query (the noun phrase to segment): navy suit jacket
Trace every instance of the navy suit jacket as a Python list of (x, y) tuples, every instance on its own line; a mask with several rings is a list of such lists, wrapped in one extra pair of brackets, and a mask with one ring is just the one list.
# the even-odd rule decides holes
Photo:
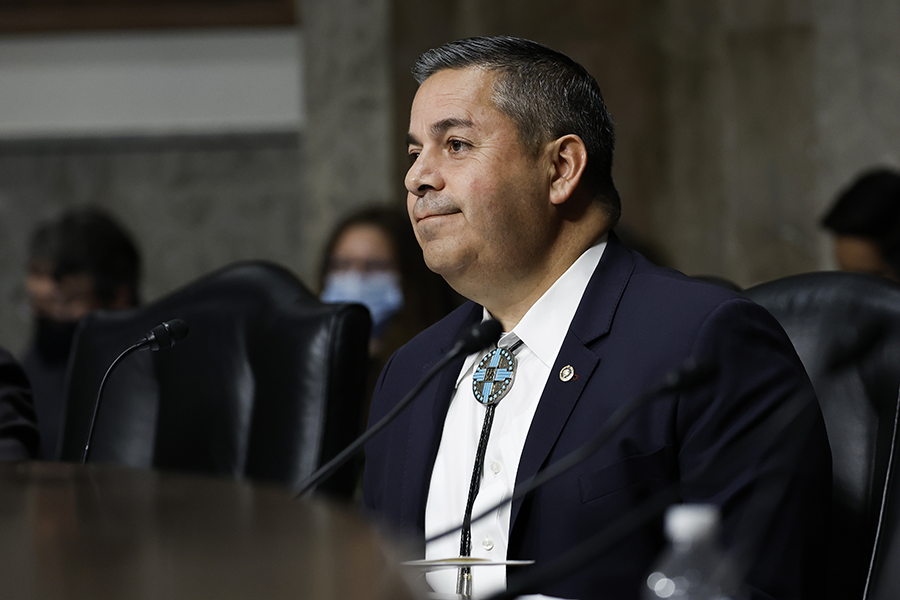
[[(784, 331), (764, 309), (733, 292), (654, 265), (622, 246), (612, 233), (607, 248), (585, 292), (544, 389), (521, 455), (516, 485), (589, 441), (617, 407), (658, 383), (690, 357), (714, 361), (720, 372), (713, 382), (655, 400), (632, 415), (597, 453), (512, 506), (508, 558), (536, 560), (536, 568), (613, 524), (640, 503), (673, 486), (681, 503), (714, 503), (722, 508), (724, 543), (752, 556), (743, 562), (754, 598), (815, 598), (831, 495), (831, 460), (821, 414), (806, 373)], [(460, 358), (429, 384), (412, 405), (366, 446), (364, 505), (391, 526), (423, 536), (425, 507), (431, 475), (455, 381), (462, 363)], [(637, 598), (645, 576), (664, 545), (661, 515), (606, 550), (582, 570), (530, 591), (565, 598)], [(388, 363), (377, 383), (369, 420), (378, 421), (450, 348), (463, 330), (482, 318), (482, 307), (469, 302), (400, 349)], [(563, 366), (572, 366), (578, 377), (564, 382), (558, 375)], [(779, 407), (786, 406), (793, 416), (787, 423)]]

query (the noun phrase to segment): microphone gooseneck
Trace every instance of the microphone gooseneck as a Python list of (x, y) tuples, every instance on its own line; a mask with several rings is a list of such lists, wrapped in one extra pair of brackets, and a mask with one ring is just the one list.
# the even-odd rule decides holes
[[(626, 539), (663, 513), (668, 506), (681, 500), (680, 483), (674, 482), (662, 488), (623, 514), (610, 525), (541, 566), (510, 581), (507, 589), (490, 596), (487, 600), (514, 600), (527, 592), (553, 581), (557, 581), (591, 564), (601, 552)], [(803, 409), (798, 401), (804, 395), (795, 393), (777, 409), (773, 419), (763, 426), (767, 439), (789, 434), (796, 437), (796, 428)], [(769, 520), (762, 510), (750, 510), (736, 526), (744, 535), (734, 535), (735, 540), (748, 539), (761, 534)], [(773, 473), (767, 481), (763, 481), (750, 493), (758, 497), (756, 505), (762, 508), (773, 508), (778, 504), (765, 502), (764, 496), (770, 495), (784, 474)], [(724, 464), (740, 461), (754, 442), (753, 438), (747, 438), (722, 452), (718, 457)], [(742, 548), (739, 540), (736, 547), (726, 553), (732, 558), (732, 564), (738, 569), (739, 579), (744, 579), (740, 567), (749, 565), (746, 558), (755, 547), (752, 543)]]
[[(668, 505), (679, 500), (678, 484), (674, 483), (664, 488), (618, 519), (610, 526), (569, 550), (550, 563), (510, 582), (507, 589), (492, 596), (488, 600), (512, 600), (549, 582), (556, 581), (590, 564), (600, 552), (625, 539), (663, 512)], [(775, 472), (759, 483), (752, 492), (755, 499), (751, 508), (735, 526), (738, 533), (733, 538), (738, 541), (729, 552), (741, 580), (746, 575), (752, 560), (760, 551), (763, 533), (772, 521), (772, 513), (777, 510), (788, 488), (790, 475), (784, 472)], [(824, 346), (818, 371), (810, 374), (814, 378), (838, 372), (862, 359), (884, 338), (884, 324), (874, 319), (842, 328)], [(788, 435), (795, 439), (806, 439), (811, 431), (811, 422), (803, 419), (805, 393), (801, 390), (796, 392), (778, 408), (764, 428), (766, 437), (770, 439)], [(669, 374), (665, 379), (668, 384), (689, 387), (703, 383), (714, 374), (714, 365), (697, 363), (690, 367), (691, 358), (682, 368)], [(729, 449), (720, 457), (723, 462), (738, 461), (752, 442), (749, 438)], [(895, 413), (892, 434), (892, 443), (897, 439), (899, 418)], [(523, 495), (531, 490), (523, 490)]]
[(84, 450), (82, 455), (81, 464), (85, 464), (89, 456), (91, 442), (101, 401), (102, 393), (109, 375), (117, 364), (126, 356), (135, 351), (149, 349), (155, 352), (163, 348), (168, 348), (183, 340), (189, 332), (189, 325), (181, 319), (172, 319), (154, 327), (140, 342), (134, 344), (121, 353), (109, 366), (102, 379), (97, 394)]
[[(598, 450), (630, 415), (649, 402), (669, 393), (681, 392), (708, 383), (718, 375), (718, 367), (714, 363), (690, 357), (679, 367), (666, 374), (662, 382), (620, 406), (606, 421), (596, 436), (582, 446), (537, 473), (527, 484), (496, 506), (482, 512), (475, 520), (481, 519), (503, 505), (523, 497), (557, 476), (568, 470)], [(564, 553), (564, 560), (558, 559), (545, 566), (511, 581), (505, 590), (491, 596), (488, 600), (513, 600), (539, 584), (556, 580), (586, 565), (596, 553), (625, 538), (645, 525), (669, 505), (678, 500), (678, 485), (671, 485), (664, 488), (619, 518), (611, 525)]]
[(402, 399), (380, 420), (368, 428), (366, 432), (349, 445), (340, 453), (300, 484), (294, 494), (295, 499), (302, 496), (316, 485), (331, 475), (361, 449), (367, 441), (393, 421), (412, 401), (432, 378), (448, 364), (460, 356), (470, 354), (496, 343), (502, 334), (502, 327), (499, 321), (491, 319), (477, 324), (468, 329), (457, 341), (448, 353), (430, 369)]
[[(523, 497), (557, 476), (572, 468), (598, 450), (628, 417), (645, 404), (660, 397), (665, 394), (683, 391), (707, 383), (718, 375), (718, 368), (715, 364), (692, 357), (684, 362), (681, 367), (667, 374), (662, 383), (648, 390), (620, 406), (607, 420), (596, 435), (585, 444), (539, 471), (527, 482), (516, 488), (512, 495), (489, 507), (471, 519), (470, 524), (479, 521), (502, 507)], [(454, 527), (426, 539), (427, 544), (458, 531), (462, 527)]]

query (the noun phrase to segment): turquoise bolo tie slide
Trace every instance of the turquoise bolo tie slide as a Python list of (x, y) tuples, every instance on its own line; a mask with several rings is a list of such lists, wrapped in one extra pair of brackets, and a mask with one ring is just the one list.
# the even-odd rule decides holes
[(511, 389), (515, 375), (516, 365), (516, 358), (510, 350), (502, 347), (498, 347), (486, 355), (480, 362), (474, 373), (472, 385), (475, 399), (483, 405), (496, 405)]

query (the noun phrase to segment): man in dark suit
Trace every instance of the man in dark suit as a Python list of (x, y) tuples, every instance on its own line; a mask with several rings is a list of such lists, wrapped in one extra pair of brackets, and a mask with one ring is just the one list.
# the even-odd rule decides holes
[[(538, 472), (591, 440), (614, 411), (691, 358), (713, 362), (719, 369), (715, 381), (658, 397), (631, 416), (595, 454), (526, 497), (472, 525), (470, 535), (428, 542), (426, 558), (449, 558), (460, 553), (495, 560), (535, 560), (535, 570), (627, 516), (644, 502), (670, 492), (675, 502), (715, 504), (721, 509), (724, 543), (737, 552), (739, 570), (753, 598), (814, 598), (830, 498), (830, 456), (821, 415), (802, 365), (781, 328), (765, 310), (727, 290), (653, 265), (621, 245), (612, 231), (621, 209), (611, 175), (613, 128), (596, 82), (581, 66), (551, 49), (515, 38), (477, 38), (455, 42), (422, 55), (413, 71), (421, 85), (412, 106), (408, 141), (411, 164), (406, 180), (410, 218), (428, 265), (471, 301), (397, 351), (387, 364), (376, 388), (369, 419), (380, 420), (471, 324), (492, 316), (504, 326), (500, 346), (456, 361), (424, 389), (412, 407), (366, 446), (365, 506), (392, 525), (426, 537), (463, 522), (465, 511), (478, 514)], [(663, 547), (661, 518), (657, 516), (604, 550), (584, 568), (528, 591), (561, 598), (638, 598), (647, 571)], [(473, 568), (474, 594), (483, 596), (506, 585), (504, 567)], [(439, 571), (428, 578), (437, 591), (454, 592), (455, 574)]]

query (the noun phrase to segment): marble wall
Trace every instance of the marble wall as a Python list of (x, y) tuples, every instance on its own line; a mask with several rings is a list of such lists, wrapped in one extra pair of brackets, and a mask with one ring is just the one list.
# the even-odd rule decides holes
[(392, 111), (394, 95), (390, 73), (392, 50), (390, 14), (390, 0), (300, 0), (300, 11), (303, 16), (305, 72), (305, 108), (307, 120), (304, 132), (305, 152), (302, 159), (307, 176), (304, 203), (314, 218), (306, 222), (303, 235), (315, 246), (323, 246), (335, 223), (356, 207), (369, 203), (402, 204), (405, 194), (401, 180), (392, 178), (398, 150), (390, 144), (395, 130)]
[(662, 43), (664, 62), (664, 157), (660, 174), (663, 184), (653, 202), (649, 231), (668, 250), (676, 265), (687, 272), (717, 274), (745, 286), (777, 277), (820, 268), (814, 157), (816, 141), (814, 84), (816, 35), (810, 2), (704, 2), (700, 0), (670, 0), (667, 7)]
[(624, 201), (623, 224), (655, 245), (668, 263), (691, 274), (716, 274), (746, 286), (794, 273), (831, 267), (830, 241), (816, 223), (836, 192), (861, 170), (874, 164), (900, 166), (900, 7), (895, 0), (613, 0), (572, 2), (551, 6), (537, 0), (300, 0), (305, 123), (300, 134), (193, 135), (0, 141), (0, 342), (18, 350), (27, 335), (21, 286), (27, 234), (37, 221), (70, 206), (95, 203), (108, 208), (132, 228), (143, 247), (147, 266), (143, 296), (150, 300), (216, 267), (244, 258), (269, 258), (291, 267), (309, 282), (325, 235), (343, 212), (373, 200), (402, 203), (406, 123), (415, 85), (408, 70), (418, 53), (457, 37), (502, 33), (525, 36), (556, 47), (583, 63), (597, 77), (617, 124), (618, 144), (614, 173)]

